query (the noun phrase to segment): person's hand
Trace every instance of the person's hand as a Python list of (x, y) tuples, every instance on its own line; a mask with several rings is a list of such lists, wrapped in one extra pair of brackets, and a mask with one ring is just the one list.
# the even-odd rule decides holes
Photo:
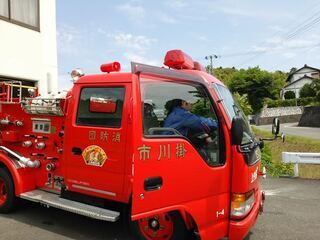
[(209, 136), (206, 138), (206, 143), (208, 144), (213, 142), (212, 138)]

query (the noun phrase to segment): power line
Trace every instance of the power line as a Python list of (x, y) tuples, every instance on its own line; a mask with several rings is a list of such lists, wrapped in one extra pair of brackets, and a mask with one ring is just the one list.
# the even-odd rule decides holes
[(285, 51), (289, 49), (300, 49), (309, 48), (314, 46), (318, 46), (318, 44), (314, 45), (308, 46), (301, 46), (293, 47), (283, 48), (275, 47), (271, 48), (267, 48), (263, 50), (257, 50), (242, 52), (232, 53), (230, 54), (220, 55), (219, 58), (224, 58), (235, 57), (249, 55), (264, 53), (269, 52), (280, 52)]
[[(279, 37), (283, 39), (279, 44), (283, 44), (291, 40), (300, 34), (305, 33), (309, 31), (316, 25), (320, 22), (320, 10), (318, 10), (309, 17), (308, 17), (281, 36)], [(221, 58), (235, 57), (242, 56), (253, 55), (238, 65), (237, 66), (239, 67), (268, 52), (280, 52), (285, 51), (289, 49), (301, 49), (317, 47), (318, 45), (306, 46), (283, 48), (275, 47), (271, 48), (269, 47), (263, 50), (256, 50), (240, 52), (219, 55), (213, 54), (205, 57), (207, 61), (209, 56), (215, 56)], [(285, 28), (292, 26), (298, 22), (301, 16), (308, 12), (312, 9), (317, 9), (320, 5), (320, 3), (318, 3), (308, 8), (296, 17), (295, 21), (294, 21), (289, 24), (285, 25), (284, 29)], [(283, 32), (282, 30), (279, 30), (272, 34), (270, 38), (274, 37)], [(266, 43), (268, 41), (261, 41), (257, 46), (261, 46)], [(211, 61), (210, 63), (210, 69), (214, 68)]]
[[(291, 30), (290, 30), (283, 36), (281, 37), (285, 39), (280, 43), (282, 44), (292, 39), (298, 35), (309, 30), (313, 28), (313, 26), (319, 23), (320, 21), (320, 16), (318, 16), (320, 12), (319, 10), (311, 16), (306, 19)], [(257, 57), (266, 53), (268, 51), (262, 51), (247, 59), (245, 61), (238, 65), (238, 67), (240, 67), (245, 64), (249, 62), (250, 62)], [(320, 3), (316, 4), (315, 8), (319, 6), (320, 4), (318, 4)], [(266, 41), (263, 41), (261, 45), (264, 43), (266, 43)], [(276, 35), (277, 34), (273, 34), (272, 37)], [(316, 18), (314, 17), (317, 16)], [(279, 32), (281, 31), (276, 31)]]
[[(318, 15), (320, 11), (318, 11), (311, 16), (306, 19), (295, 27), (295, 29), (291, 31), (293, 32), (299, 29), (299, 28), (303, 27), (304, 24), (310, 20), (311, 20)], [(289, 36), (287, 35), (286, 37), (288, 38)]]
[[(308, 47), (306, 51), (304, 48), (303, 52), (306, 53), (307, 53), (316, 48), (320, 47), (320, 43), (317, 44), (312, 46), (310, 46), (309, 49)], [(293, 58), (289, 60), (287, 59), (283, 61), (279, 64), (276, 65), (281, 65), (283, 64), (292, 62), (294, 59), (295, 58)], [(271, 68), (275, 68), (277, 66), (275, 65)]]
[[(298, 29), (298, 30), (290, 34), (286, 37), (286, 40), (290, 40), (297, 36), (298, 35), (307, 31), (311, 29), (317, 24), (320, 22), (320, 17), (319, 17), (315, 19), (311, 22)], [(320, 14), (320, 11), (319, 12)]]

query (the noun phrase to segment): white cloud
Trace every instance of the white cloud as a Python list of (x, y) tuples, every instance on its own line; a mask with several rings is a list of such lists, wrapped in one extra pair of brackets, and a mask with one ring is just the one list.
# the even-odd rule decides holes
[(124, 4), (120, 5), (117, 6), (117, 9), (122, 12), (126, 14), (131, 20), (135, 21), (139, 21), (145, 17), (145, 11), (143, 7), (137, 5), (133, 5), (138, 3), (136, 2), (131, 1), (133, 2), (128, 2)]
[(292, 51), (294, 50), (305, 49), (311, 49), (315, 47), (319, 42), (320, 36), (316, 35), (312, 35), (314, 36), (302, 36), (305, 38), (292, 39), (288, 39), (285, 37), (276, 36), (266, 39), (264, 43), (260, 45), (255, 46), (251, 46), (253, 51), (269, 53), (270, 52), (277, 52), (284, 53), (284, 57), (285, 55), (287, 57), (292, 55)]
[(110, 34), (109, 37), (112, 37), (115, 41), (117, 45), (128, 49), (135, 50), (144, 51), (149, 48), (152, 44), (156, 42), (157, 40), (153, 38), (149, 38), (145, 36), (141, 35), (135, 36), (129, 33), (120, 33), (118, 34)]
[(61, 54), (69, 55), (73, 56), (77, 54), (79, 52), (79, 48), (78, 45), (82, 43), (83, 38), (82, 34), (75, 28), (70, 26), (64, 25), (57, 30), (57, 37), (58, 53)]
[(158, 18), (161, 22), (170, 24), (174, 24), (178, 22), (179, 21), (175, 18), (165, 13), (161, 12), (160, 12), (156, 15), (158, 15)]
[(287, 53), (283, 53), (282, 56), (288, 59), (295, 58), (293, 57), (297, 56), (297, 54), (292, 52), (285, 52)]
[(201, 35), (203, 36), (197, 36), (197, 39), (204, 42), (209, 42), (209, 40), (207, 36), (205, 36)]
[(144, 63), (150, 65), (158, 66), (161, 65), (158, 60), (150, 59), (148, 58), (143, 55), (129, 51), (124, 53), (124, 57), (130, 61), (135, 62)]
[(189, 5), (185, 2), (187, 1), (179, 0), (168, 0), (170, 1), (166, 1), (165, 4), (167, 6), (172, 9), (176, 10), (180, 10), (183, 9)]
[(278, 32), (284, 32), (286, 29), (285, 28), (278, 25), (271, 25), (273, 26), (269, 26), (268, 28), (273, 31)]
[(236, 8), (233, 6), (229, 7), (222, 7), (218, 10), (221, 12), (228, 15), (243, 17), (252, 18), (257, 18), (269, 20), (288, 18), (291, 18), (292, 16), (290, 14), (281, 12), (282, 13), (273, 12), (271, 13), (267, 11), (261, 11), (261, 9), (246, 9)]
[[(157, 39), (148, 37), (143, 35), (134, 35), (130, 33), (119, 33), (117, 34), (106, 34), (106, 36), (114, 42), (113, 45), (114, 45), (121, 49), (123, 53), (123, 58), (128, 61), (138, 62), (147, 64), (152, 65), (159, 65), (159, 62), (155, 60), (151, 59), (147, 57), (148, 51), (157, 41)], [(129, 66), (123, 65), (123, 69), (124, 69), (128, 70)]]
[(279, 20), (284, 20), (293, 19), (293, 13), (289, 11), (284, 11), (279, 8), (275, 9), (272, 4), (267, 3), (266, 1), (262, 2), (258, 1), (252, 1), (246, 0), (248, 1), (230, 0), (217, 0), (213, 1), (207, 1), (207, 8), (210, 12), (214, 14), (221, 13), (228, 16), (223, 17), (234, 17), (238, 19), (241, 18), (251, 18), (265, 20), (272, 22), (279, 22)]

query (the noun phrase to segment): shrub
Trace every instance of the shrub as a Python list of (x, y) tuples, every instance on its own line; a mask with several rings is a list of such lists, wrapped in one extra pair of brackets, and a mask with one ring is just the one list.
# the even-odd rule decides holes
[(300, 94), (300, 98), (313, 97), (317, 96), (316, 95), (316, 91), (312, 86), (311, 84), (306, 84), (300, 89), (299, 96)]
[(296, 97), (294, 92), (292, 91), (286, 91), (284, 95), (284, 98), (287, 99), (294, 99)]
[(268, 175), (270, 175), (276, 177), (285, 175), (289, 175), (289, 176), (293, 175), (293, 168), (291, 164), (285, 164), (281, 162), (277, 162), (273, 161), (272, 151), (269, 145), (270, 144), (265, 144), (265, 146), (262, 150), (262, 166), (266, 167), (266, 168)]
[(309, 97), (305, 98), (293, 99), (283, 100), (279, 100), (265, 99), (264, 104), (271, 108), (272, 107), (280, 107), (297, 106), (295, 105), (302, 106), (315, 105), (319, 105), (319, 103), (317, 103), (317, 98), (315, 97)]

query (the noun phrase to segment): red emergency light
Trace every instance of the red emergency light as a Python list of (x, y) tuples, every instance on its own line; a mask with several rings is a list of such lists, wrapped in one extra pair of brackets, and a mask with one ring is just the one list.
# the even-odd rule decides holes
[(113, 72), (117, 72), (121, 70), (121, 66), (119, 62), (114, 62), (110, 63), (103, 64), (100, 66), (100, 70), (103, 72), (107, 72), (108, 73)]
[(181, 50), (171, 50), (167, 52), (164, 61), (164, 65), (168, 66), (169, 68), (178, 69), (194, 69), (194, 62), (192, 58)]
[(198, 62), (196, 61), (194, 61), (194, 70), (196, 70), (206, 72), (206, 71), (205, 67)]

